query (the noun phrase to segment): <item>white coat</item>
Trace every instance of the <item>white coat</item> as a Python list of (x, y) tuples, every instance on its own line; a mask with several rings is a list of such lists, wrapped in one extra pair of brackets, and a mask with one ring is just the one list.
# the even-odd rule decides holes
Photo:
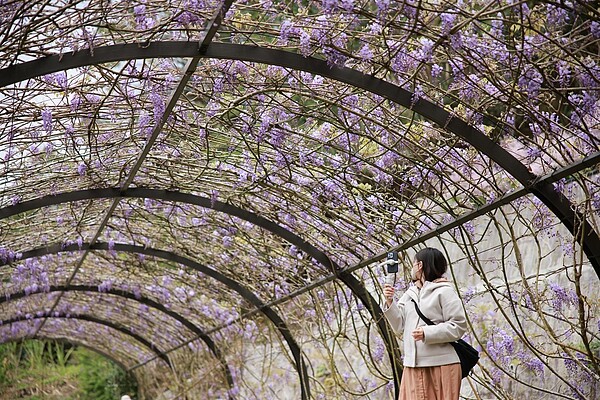
[[(458, 295), (451, 284), (445, 280), (433, 282), (426, 281), (421, 289), (411, 286), (402, 296), (398, 302), (394, 302), (389, 308), (384, 309), (384, 313), (395, 333), (403, 336), (404, 345), (403, 364), (407, 367), (425, 367), (452, 364), (460, 362), (454, 349), (448, 342), (459, 340), (467, 330), (467, 322), (462, 303)], [(424, 341), (415, 341), (410, 333), (418, 327), (423, 327), (424, 335)], [(418, 315), (411, 299), (415, 300), (423, 315), (436, 324), (431, 326), (422, 321)]]

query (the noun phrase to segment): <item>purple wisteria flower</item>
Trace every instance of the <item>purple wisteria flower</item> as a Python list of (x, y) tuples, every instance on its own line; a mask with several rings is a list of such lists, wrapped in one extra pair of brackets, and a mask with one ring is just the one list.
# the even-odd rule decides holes
[(563, 353), (562, 356), (564, 357), (563, 360), (565, 367), (570, 374), (573, 375), (578, 375), (579, 369), (579, 367), (576, 361), (572, 359), (569, 355)]
[(542, 150), (540, 148), (536, 147), (531, 147), (527, 149), (527, 159), (529, 163), (531, 163), (542, 156), (543, 154)]
[(543, 82), (541, 73), (533, 66), (529, 64), (524, 70), (518, 80), (519, 86), (527, 93), (529, 98), (532, 99), (536, 98), (539, 94)]
[(445, 12), (441, 14), (440, 13), (441, 25), (441, 31), (442, 35), (447, 35), (450, 31), (454, 25), (457, 18), (457, 16), (456, 12)]
[(582, 60), (582, 65), (575, 65), (575, 73), (577, 78), (581, 83), (582, 87), (588, 89), (598, 89), (600, 86), (600, 79), (597, 77), (600, 76), (600, 67), (593, 58), (586, 58)]
[(294, 34), (296, 30), (293, 23), (289, 20), (284, 20), (281, 24), (280, 28), (280, 32), (279, 39), (280, 43), (287, 45), (290, 35)]
[(328, 65), (332, 67), (344, 67), (347, 60), (347, 56), (341, 52), (334, 48), (327, 47), (322, 51), (326, 57)]
[(503, 15), (500, 13), (498, 13), (496, 19), (495, 19), (491, 22), (491, 26), (490, 33), (492, 37), (497, 39), (503, 37), (504, 35), (504, 26)]
[(340, 2), (339, 7), (345, 11), (347, 13), (349, 13), (353, 11), (354, 7), (355, 3), (354, 5), (355, 0), (340, 0)]
[(67, 79), (67, 75), (65, 71), (61, 71), (56, 73), (46, 75), (42, 78), (47, 84), (51, 85), (55, 84), (56, 85), (60, 88), (64, 90), (67, 89), (68, 85)]
[(370, 34), (377, 36), (381, 34), (383, 30), (383, 26), (377, 22), (373, 22), (373, 23), (369, 25), (369, 30)]
[(68, 82), (67, 73), (64, 71), (55, 74), (55, 79), (56, 83), (61, 89), (66, 90), (68, 87)]
[(411, 97), (411, 106), (413, 106), (418, 102), (421, 97), (423, 97), (424, 93), (422, 86), (420, 84), (416, 86)]
[(450, 45), (452, 49), (456, 51), (460, 51), (463, 46), (463, 35), (459, 32), (456, 33), (451, 35), (450, 36)]
[(534, 374), (542, 379), (544, 378), (544, 370), (545, 366), (543, 362), (539, 358), (533, 357), (526, 355), (522, 355), (519, 357), (522, 361), (526, 368), (533, 372)]
[(226, 248), (232, 247), (233, 243), (234, 242), (232, 237), (228, 236), (224, 236), (222, 239), (223, 246)]
[(322, 7), (325, 12), (330, 13), (335, 10), (338, 6), (339, 0), (321, 0)]
[(473, 286), (469, 286), (465, 292), (462, 295), (463, 300), (465, 304), (468, 304), (473, 298), (477, 292), (476, 288)]
[(375, 0), (376, 8), (377, 6), (378, 15), (379, 17), (383, 16), (387, 12), (390, 7), (390, 4), (391, 0)]
[(416, 231), (420, 234), (422, 234), (434, 228), (437, 224), (428, 216), (424, 214), (419, 217), (419, 225)]
[(577, 305), (578, 299), (576, 292), (573, 290), (568, 290), (564, 287), (555, 282), (550, 282), (549, 287), (553, 295), (552, 300), (552, 305), (553, 309), (557, 312), (561, 312), (566, 305), (568, 307)]
[(195, 25), (199, 24), (203, 22), (203, 20), (199, 14), (184, 9), (181, 13), (177, 15), (175, 19), (178, 23), (179, 25), (186, 26)]
[(136, 21), (139, 25), (142, 23), (145, 18), (146, 8), (145, 4), (139, 4), (135, 6), (134, 6), (133, 10)]
[(455, 57), (449, 60), (450, 67), (451, 65), (452, 74), (455, 79), (455, 80), (459, 80), (463, 78), (464, 74), (464, 66), (463, 62), (460, 58), (456, 57)]
[(527, 3), (514, 1), (510, 1), (509, 4), (512, 4), (512, 7), (514, 11), (520, 15), (525, 18), (529, 17), (531, 11)]
[(553, 5), (547, 4), (547, 25), (546, 25), (549, 30), (557, 30), (561, 29), (564, 25), (568, 23), (569, 17), (567, 10), (562, 7), (558, 7)]
[(146, 137), (150, 136), (151, 133), (153, 128), (152, 127), (150, 123), (151, 119), (149, 115), (143, 111), (138, 120), (138, 126), (141, 134)]
[(590, 25), (590, 30), (594, 38), (600, 38), (600, 22), (596, 21), (592, 21)]
[(311, 47), (310, 41), (311, 37), (309, 33), (308, 33), (304, 30), (300, 30), (299, 33), (299, 49), (301, 54), (306, 57), (306, 56), (310, 55)]
[[(41, 291), (48, 292), (50, 285), (50, 276), (47, 264), (46, 264), (44, 259), (31, 259), (26, 259), (24, 263), (17, 265), (12, 274), (12, 282), (23, 287), (26, 294), (36, 293), (36, 292)], [(10, 252), (8, 256), (10, 258)]]
[(397, 49), (396, 55), (392, 58), (391, 65), (393, 71), (400, 74), (408, 73), (415, 68), (417, 64), (415, 59), (404, 50), (406, 49), (399, 47), (398, 43), (392, 46)]
[(166, 108), (166, 104), (164, 100), (158, 91), (156, 87), (151, 91), (150, 98), (151, 102), (152, 100), (153, 108), (153, 113), (154, 121), (158, 123), (161, 119), (164, 113)]
[(150, 29), (154, 26), (154, 21), (151, 17), (147, 15), (146, 5), (142, 3), (134, 6), (133, 11), (137, 29), (141, 30), (145, 30)]
[(83, 162), (79, 164), (77, 168), (77, 171), (80, 176), (85, 176), (87, 171), (87, 164)]
[(368, 44), (364, 44), (361, 48), (358, 53), (358, 57), (362, 60), (364, 61), (368, 61), (372, 60), (374, 56), (373, 52)]
[(109, 279), (108, 279), (99, 284), (98, 287), (98, 291), (102, 293), (106, 293), (110, 291), (111, 290), (113, 285), (113, 281)]
[(52, 119), (52, 113), (50, 109), (46, 108), (42, 110), (41, 114), (43, 123), (43, 127), (45, 131), (49, 134), (52, 132), (52, 126), (53, 128)]
[(443, 67), (442, 67), (438, 64), (433, 64), (431, 68), (431, 74), (432, 78), (437, 78), (440, 76), (443, 71)]
[(70, 110), (73, 112), (77, 110), (81, 107), (83, 101), (82, 100), (81, 96), (77, 95), (79, 94), (75, 94), (70, 97)]
[(567, 86), (571, 79), (572, 75), (572, 70), (570, 65), (567, 61), (563, 60), (559, 60), (556, 65), (557, 70), (558, 74), (558, 81), (561, 86)]

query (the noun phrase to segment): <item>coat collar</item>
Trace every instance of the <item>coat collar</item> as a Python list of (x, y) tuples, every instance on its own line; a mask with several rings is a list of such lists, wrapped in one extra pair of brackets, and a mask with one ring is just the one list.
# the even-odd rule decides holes
[(419, 298), (430, 294), (437, 289), (444, 287), (452, 287), (452, 284), (445, 278), (441, 278), (434, 281), (426, 281), (420, 290), (416, 285), (412, 284), (407, 290), (407, 292), (410, 298), (418, 302)]

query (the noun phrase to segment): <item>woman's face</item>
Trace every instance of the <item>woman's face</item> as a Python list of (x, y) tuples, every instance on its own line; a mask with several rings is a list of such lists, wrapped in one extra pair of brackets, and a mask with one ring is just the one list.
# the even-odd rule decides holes
[(422, 275), (422, 262), (414, 259), (411, 274), (411, 278), (413, 282), (415, 282), (421, 279)]

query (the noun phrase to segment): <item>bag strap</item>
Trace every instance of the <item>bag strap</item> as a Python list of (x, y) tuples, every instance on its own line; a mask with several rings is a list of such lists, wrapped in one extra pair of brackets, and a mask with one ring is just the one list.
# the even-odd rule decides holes
[(429, 325), (436, 325), (432, 321), (425, 316), (423, 315), (414, 299), (411, 298), (411, 301), (414, 303), (415, 309), (420, 318)]

